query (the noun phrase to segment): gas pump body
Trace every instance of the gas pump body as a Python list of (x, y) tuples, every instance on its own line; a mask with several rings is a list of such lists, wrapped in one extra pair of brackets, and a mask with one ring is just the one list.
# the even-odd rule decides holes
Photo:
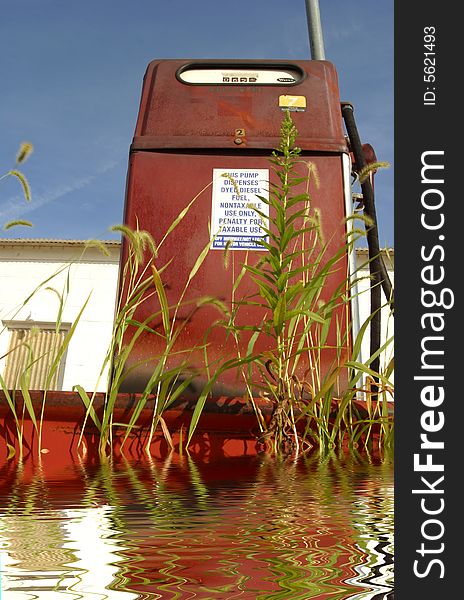
[[(331, 63), (324, 61), (268, 61), (158, 60), (150, 63), (145, 74), (137, 123), (129, 158), (124, 223), (130, 227), (149, 231), (157, 244), (184, 208), (196, 198), (183, 218), (162, 244), (156, 261), (159, 268), (169, 263), (161, 278), (171, 307), (178, 302), (195, 261), (209, 242), (211, 247), (200, 269), (191, 282), (176, 318), (184, 327), (166, 367), (173, 366), (188, 355), (189, 364), (201, 368), (204, 363), (204, 350), (188, 351), (195, 346), (207, 345), (208, 361), (213, 372), (229, 357), (246, 354), (249, 336), (244, 335), (237, 348), (236, 340), (220, 326), (213, 326), (220, 316), (215, 307), (205, 306), (192, 310), (196, 300), (208, 296), (231, 305), (233, 285), (243, 262), (256, 263), (264, 252), (256, 243), (256, 223), (250, 215), (250, 200), (267, 187), (266, 178), (272, 183), (279, 183), (268, 159), (280, 140), (280, 129), (285, 110), (290, 110), (298, 132), (297, 144), (301, 149), (301, 174), (308, 174), (303, 161), (309, 161), (317, 167), (320, 186), (310, 190), (313, 206), (319, 208), (323, 235), (327, 243), (326, 257), (330, 257), (344, 247), (346, 239), (346, 213), (349, 200), (350, 158), (343, 130), (336, 70)], [(148, 331), (139, 335), (126, 364), (126, 375), (121, 391), (138, 392), (143, 390), (164, 347), (163, 337)], [(243, 395), (243, 379), (234, 369), (221, 375), (212, 396)], [(156, 292), (137, 309), (135, 317), (159, 333), (163, 332), (161, 316), (150, 319), (159, 309)], [(344, 255), (328, 280), (322, 296), (328, 298), (347, 279), (348, 261)], [(240, 323), (260, 324), (264, 313), (262, 307), (244, 306), (239, 314)], [(247, 274), (235, 292), (243, 298), (256, 295), (256, 285)], [(349, 315), (345, 305), (336, 310), (339, 329), (347, 331)], [(322, 371), (327, 371), (335, 360), (336, 349), (322, 352)], [(263, 335), (258, 338), (254, 351), (262, 352), (270, 348), (271, 341)], [(307, 360), (301, 359), (297, 378), (305, 379), (311, 366)], [(232, 266), (224, 267), (224, 249), (228, 239)], [(123, 240), (121, 271), (128, 257), (128, 242)], [(334, 329), (329, 336), (328, 345), (336, 345)], [(197, 395), (207, 374), (198, 377)], [(125, 336), (127, 344), (134, 332), (130, 326)], [(120, 281), (120, 294), (124, 300), (124, 282)], [(232, 232), (226, 237), (225, 228)]]

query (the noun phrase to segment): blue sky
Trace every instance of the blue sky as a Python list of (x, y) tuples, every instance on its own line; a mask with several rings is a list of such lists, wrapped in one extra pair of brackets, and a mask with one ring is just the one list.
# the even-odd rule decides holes
[[(148, 62), (161, 58), (216, 58), (305, 59), (310, 57), (304, 0), (196, 0), (79, 0), (3, 0), (0, 27), (0, 175), (13, 167), (19, 144), (26, 140), (34, 143), (34, 152), (22, 169), (32, 188), (32, 202), (24, 202), (17, 181), (12, 178), (0, 180), (0, 225), (14, 219), (25, 219), (33, 222), (33, 228), (17, 228), (0, 232), (0, 237), (44, 237), (74, 239), (113, 239), (108, 227), (122, 222), (129, 146), (133, 136), (143, 76)], [(379, 160), (390, 162), (391, 167), (376, 175), (376, 197), (381, 245), (393, 245), (393, 0), (319, 0), (326, 56), (338, 69), (342, 100), (353, 102), (361, 140), (372, 144)]]

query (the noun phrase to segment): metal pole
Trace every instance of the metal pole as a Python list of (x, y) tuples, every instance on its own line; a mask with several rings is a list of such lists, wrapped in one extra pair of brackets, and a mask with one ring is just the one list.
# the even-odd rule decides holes
[(314, 60), (325, 60), (325, 55), (323, 39), (318, 0), (306, 0), (306, 9), (308, 25), (308, 30), (310, 43), (311, 57)]

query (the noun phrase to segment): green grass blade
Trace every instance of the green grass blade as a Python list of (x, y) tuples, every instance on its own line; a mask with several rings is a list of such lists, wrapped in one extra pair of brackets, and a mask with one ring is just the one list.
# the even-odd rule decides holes
[(155, 265), (152, 265), (152, 271), (153, 279), (157, 293), (160, 304), (163, 324), (164, 330), (166, 335), (166, 339), (169, 341), (171, 334), (171, 325), (170, 320), (169, 307), (164, 287), (158, 270)]
[(79, 385), (73, 385), (73, 391), (77, 391), (82, 401), (86, 408), (86, 415), (85, 419), (87, 419), (87, 415), (89, 415), (94, 423), (100, 432), (102, 430), (102, 426), (97, 414), (93, 406), (93, 399), (90, 398), (85, 390)]
[(201, 194), (212, 185), (213, 182), (211, 180), (189, 203), (179, 214), (169, 227), (158, 246), (159, 249), (163, 243), (172, 232), (182, 221), (192, 206)]
[(67, 333), (59, 349), (49, 370), (44, 388), (48, 389), (53, 378), (60, 364), (62, 358), (67, 349), (72, 338), (76, 328), (87, 305), (90, 299), (92, 291), (90, 292), (84, 304), (81, 308), (69, 331)]
[(20, 425), (16, 410), (15, 404), (10, 394), (5, 382), (3, 378), (0, 373), (0, 386), (6, 399), (8, 405), (12, 413), (16, 424), (18, 433), (20, 429)]
[(27, 371), (21, 375), (20, 380), (20, 388), (27, 411), (30, 417), (36, 431), (38, 431), (38, 425), (36, 417), (34, 410), (32, 399), (30, 395), (29, 389)]

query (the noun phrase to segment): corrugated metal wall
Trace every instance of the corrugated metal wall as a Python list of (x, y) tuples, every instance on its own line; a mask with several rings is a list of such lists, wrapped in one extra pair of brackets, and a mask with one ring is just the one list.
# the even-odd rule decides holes
[(4, 376), (6, 386), (10, 389), (20, 389), (21, 377), (27, 378), (27, 388), (34, 390), (57, 390), (61, 389), (64, 363), (64, 356), (60, 365), (54, 374), (48, 386), (45, 385), (51, 367), (66, 336), (66, 330), (55, 331), (53, 327), (33, 326), (31, 327), (20, 327), (10, 328), (10, 340)]

